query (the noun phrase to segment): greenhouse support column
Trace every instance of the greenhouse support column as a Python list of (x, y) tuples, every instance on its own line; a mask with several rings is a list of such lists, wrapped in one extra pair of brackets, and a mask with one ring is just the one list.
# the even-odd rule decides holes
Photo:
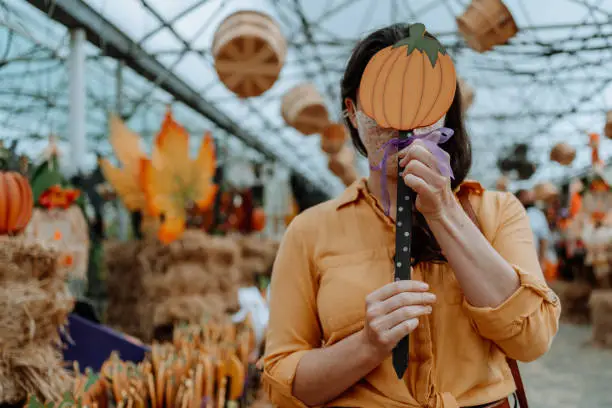
[(70, 155), (72, 163), (71, 170), (74, 174), (80, 172), (84, 172), (86, 149), (86, 85), (85, 78), (86, 58), (85, 51), (86, 35), (84, 30), (80, 28), (71, 30), (70, 45), (69, 70), (69, 90), (70, 94), (69, 109), (69, 131)]
[[(122, 60), (118, 60), (116, 68), (116, 89), (115, 110), (118, 117), (123, 118), (122, 106), (123, 94), (123, 72), (125, 64)], [(118, 223), (119, 229), (118, 234), (120, 239), (124, 241), (128, 239), (130, 222), (130, 216), (127, 210), (118, 199), (117, 202)]]

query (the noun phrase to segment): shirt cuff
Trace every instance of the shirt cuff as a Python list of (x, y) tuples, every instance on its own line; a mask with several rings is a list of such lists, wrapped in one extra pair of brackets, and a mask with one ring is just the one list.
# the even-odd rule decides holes
[(302, 408), (307, 408), (309, 407), (293, 395), (293, 384), (298, 364), (300, 360), (309, 350), (301, 350), (284, 357), (271, 371), (265, 366), (262, 378), (262, 382), (265, 391), (271, 402), (277, 406), (291, 408), (297, 407)]
[(488, 307), (477, 307), (470, 305), (464, 298), (463, 306), (479, 333), (484, 337), (494, 341), (506, 340), (520, 333), (523, 321), (533, 314), (539, 311), (543, 301), (555, 305), (559, 303), (558, 297), (548, 286), (544, 281), (524, 271), (516, 265), (512, 265), (519, 278), (520, 286), (513, 294), (500, 305), (494, 308)]

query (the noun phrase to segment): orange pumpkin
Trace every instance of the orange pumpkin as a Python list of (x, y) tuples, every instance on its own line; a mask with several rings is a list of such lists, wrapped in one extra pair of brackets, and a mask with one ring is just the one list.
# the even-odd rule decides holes
[(330, 154), (335, 154), (339, 152), (345, 144), (347, 137), (346, 129), (345, 126), (339, 123), (334, 123), (327, 126), (323, 131), (321, 138), (321, 148), (325, 153)]
[(253, 230), (257, 231), (261, 231), (265, 228), (266, 220), (266, 215), (263, 209), (264, 208), (257, 207), (259, 208), (254, 208), (252, 212), (252, 226)]
[(446, 50), (436, 39), (425, 36), (425, 25), (419, 23), (409, 26), (409, 36), (393, 45), (385, 48), (374, 55), (366, 67), (361, 82), (358, 96), (361, 108), (365, 114), (375, 120), (379, 126), (406, 131), (432, 125), (445, 115), (453, 101), (457, 83), (454, 65)]
[(26, 227), (31, 218), (33, 209), (33, 196), (31, 188), (27, 179), (19, 173), (13, 172), (2, 172), (0, 175), (0, 235), (19, 233)]

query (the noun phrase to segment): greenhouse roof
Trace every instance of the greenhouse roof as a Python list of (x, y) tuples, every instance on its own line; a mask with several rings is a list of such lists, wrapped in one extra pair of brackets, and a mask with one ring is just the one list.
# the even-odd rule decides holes
[[(188, 128), (193, 136), (200, 136), (209, 128), (224, 148), (233, 155), (262, 161), (262, 152), (282, 158), (321, 187), (336, 193), (344, 187), (327, 169), (327, 157), (320, 149), (319, 136), (304, 136), (285, 124), (279, 112), (282, 94), (302, 82), (313, 82), (324, 96), (332, 120), (340, 120), (339, 82), (354, 43), (363, 35), (376, 28), (396, 22), (422, 22), (449, 48), (461, 77), (474, 89), (475, 99), (467, 114), (467, 125), (473, 141), (474, 159), (471, 177), (490, 185), (498, 177), (497, 158), (516, 143), (527, 143), (539, 170), (526, 184), (548, 179), (558, 179), (589, 166), (591, 158), (586, 132), (602, 132), (606, 113), (612, 106), (612, 0), (505, 0), (521, 31), (507, 44), (481, 55), (468, 48), (458, 31), (456, 19), (470, 3), (464, 0), (74, 0), (8, 0), (0, 3), (0, 116), (3, 139), (20, 139), (20, 148), (32, 154), (40, 152), (51, 132), (66, 140), (69, 102), (67, 61), (70, 35), (60, 15), (63, 3), (83, 3), (144, 52), (134, 63), (127, 61), (120, 77), (117, 67), (121, 65), (103, 24), (90, 27), (101, 36), (87, 48), (87, 139), (92, 152), (111, 153), (107, 140), (107, 114), (120, 108), (129, 125), (149, 141), (157, 132), (167, 105), (171, 103), (176, 119)], [(280, 25), (289, 46), (285, 64), (278, 82), (262, 96), (245, 100), (237, 98), (218, 80), (210, 47), (217, 27), (229, 14), (242, 9), (260, 10), (272, 16)], [(561, 140), (577, 148), (577, 158), (569, 168), (549, 161), (550, 148)], [(148, 77), (135, 66), (157, 64), (175, 77), (175, 83), (185, 87), (179, 95), (168, 76)], [(611, 158), (612, 140), (601, 140), (601, 156)], [(122, 97), (117, 98), (117, 81), (122, 83)], [(215, 111), (223, 121), (205, 117)]]

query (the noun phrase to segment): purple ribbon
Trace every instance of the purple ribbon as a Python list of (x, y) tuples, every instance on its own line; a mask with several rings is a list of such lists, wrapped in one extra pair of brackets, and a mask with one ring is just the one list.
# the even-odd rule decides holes
[(385, 214), (388, 216), (390, 212), (390, 196), (387, 187), (387, 174), (386, 176), (387, 163), (390, 153), (396, 153), (410, 145), (416, 140), (421, 140), (428, 149), (436, 158), (439, 171), (443, 175), (454, 179), (452, 169), (446, 158), (444, 151), (438, 145), (450, 140), (454, 133), (453, 129), (442, 127), (430, 132), (418, 135), (413, 134), (407, 137), (399, 137), (393, 138), (386, 142), (378, 151), (384, 150), (384, 154), (380, 163), (374, 166), (370, 164), (370, 169), (374, 171), (381, 171), (381, 186), (383, 194), (383, 202)]

